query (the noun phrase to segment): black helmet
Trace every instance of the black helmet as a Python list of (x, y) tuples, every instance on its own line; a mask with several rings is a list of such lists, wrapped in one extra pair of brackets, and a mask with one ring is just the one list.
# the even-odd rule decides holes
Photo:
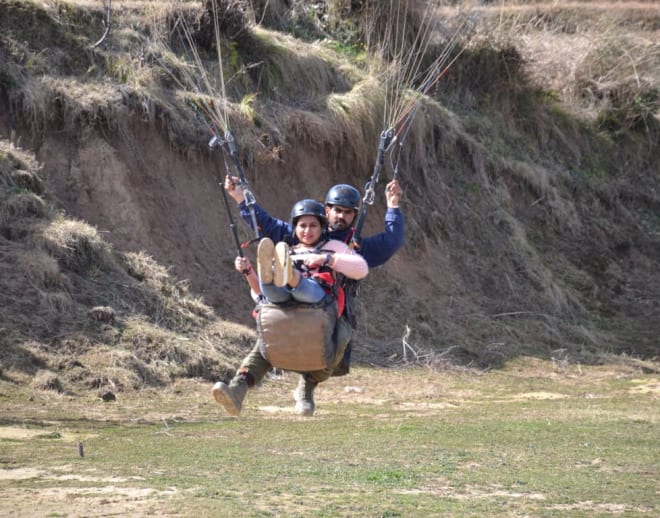
[(318, 217), (322, 226), (327, 226), (327, 220), (324, 205), (318, 201), (313, 199), (304, 199), (295, 203), (292, 209), (290, 219), (291, 225), (295, 227), (298, 218), (306, 215), (310, 215)]
[(358, 210), (360, 206), (360, 194), (358, 190), (351, 186), (346, 184), (339, 184), (332, 187), (328, 192), (326, 196), (325, 203), (327, 205), (337, 205), (353, 209)]

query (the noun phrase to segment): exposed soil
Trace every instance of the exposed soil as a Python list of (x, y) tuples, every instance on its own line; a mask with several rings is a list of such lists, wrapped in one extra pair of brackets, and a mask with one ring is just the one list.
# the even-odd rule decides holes
[[(0, 132), (4, 155), (18, 154), (23, 164), (4, 163), (0, 251), (2, 302), (0, 337), (7, 346), (1, 374), (19, 383), (31, 382), (40, 370), (55, 373), (54, 385), (74, 393), (81, 380), (94, 387), (166, 383), (190, 374), (215, 379), (231, 370), (252, 338), (251, 302), (242, 278), (232, 268), (236, 252), (218, 182), (225, 173), (222, 157), (207, 150), (207, 138), (156, 64), (142, 54), (150, 2), (129, 2), (116, 7), (116, 26), (105, 45), (90, 50), (104, 11), (92, 2), (25, 4), (3, 0), (0, 90)], [(569, 102), (550, 103), (554, 91), (567, 96), (582, 84), (579, 77), (562, 89), (554, 72), (571, 47), (582, 60), (588, 53), (574, 41), (590, 41), (598, 26), (591, 17), (568, 30), (562, 12), (574, 23), (583, 13), (575, 3), (560, 9), (538, 3), (538, 15), (512, 28), (523, 31), (516, 48), (481, 45), (467, 50), (434, 98), (424, 105), (407, 139), (400, 176), (405, 192), (406, 246), (386, 265), (371, 272), (359, 296), (355, 361), (395, 366), (405, 359), (436, 365), (457, 364), (489, 369), (516, 355), (529, 354), (566, 361), (600, 362), (606, 353), (652, 358), (660, 354), (660, 220), (657, 114), (648, 117), (645, 128), (598, 125)], [(373, 169), (379, 112), (356, 120), (335, 118), (324, 107), (334, 92), (350, 92), (363, 72), (344, 63), (310, 59), (316, 49), (301, 37), (292, 44), (290, 82), (269, 91), (261, 82), (264, 63), (250, 68), (244, 86), (232, 86), (237, 102), (260, 87), (254, 120), (232, 113), (241, 159), (258, 202), (274, 215), (287, 220), (291, 204), (304, 197), (323, 198), (329, 186), (342, 181), (362, 187)], [(43, 236), (60, 211), (97, 229), (89, 257), (78, 263), (68, 256), (70, 242), (57, 248)], [(659, 8), (611, 2), (638, 42), (657, 36)], [(152, 278), (166, 279), (154, 288), (116, 259), (106, 259), (103, 241), (118, 255), (143, 252), (154, 259)], [(125, 353), (134, 381), (120, 380), (110, 359), (91, 359), (94, 349)], [(248, 60), (268, 50), (249, 30), (235, 40), (238, 57)], [(369, 210), (364, 235), (380, 231), (385, 210), (381, 180), (375, 204)], [(591, 83), (594, 95), (617, 99), (628, 92), (620, 86)], [(88, 312), (97, 306), (114, 308), (115, 322), (92, 322)], [(640, 85), (649, 79), (648, 92), (657, 92), (657, 77), (639, 68)], [(486, 27), (505, 16), (492, 8), (482, 21)], [(539, 34), (563, 52), (559, 55), (534, 37)], [(652, 46), (643, 48), (651, 65), (658, 57)], [(189, 5), (191, 16), (202, 15), (202, 5)], [(315, 84), (319, 89), (304, 95), (300, 91)], [(240, 225), (241, 241), (251, 235)], [(75, 365), (84, 349), (84, 366)], [(554, 71), (543, 76), (544, 63)], [(152, 326), (136, 332), (137, 323)]]

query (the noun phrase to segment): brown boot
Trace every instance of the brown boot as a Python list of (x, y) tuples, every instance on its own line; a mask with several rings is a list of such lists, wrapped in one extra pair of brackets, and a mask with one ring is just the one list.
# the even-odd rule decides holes
[(245, 376), (239, 374), (232, 379), (228, 385), (223, 382), (217, 382), (212, 389), (212, 393), (215, 400), (230, 414), (236, 416), (240, 415), (242, 408), (242, 403), (248, 389), (247, 381)]

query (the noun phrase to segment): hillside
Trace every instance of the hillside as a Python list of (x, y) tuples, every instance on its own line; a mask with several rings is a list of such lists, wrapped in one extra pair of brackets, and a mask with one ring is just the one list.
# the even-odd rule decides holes
[[(455, 363), (490, 368), (520, 354), (596, 363), (615, 355), (649, 359), (660, 355), (660, 199), (659, 132), (660, 8), (652, 2), (558, 2), (527, 5), (508, 2), (500, 6), (462, 4), (472, 23), (462, 54), (436, 88), (423, 99), (403, 149), (399, 178), (405, 190), (403, 209), (407, 219), (406, 246), (390, 263), (371, 272), (360, 293), (356, 360), (385, 366), (415, 360), (437, 366)], [(254, 339), (247, 288), (232, 266), (236, 252), (218, 182), (225, 170), (221, 156), (207, 148), (209, 136), (188, 103), (191, 95), (176, 82), (190, 67), (175, 28), (185, 19), (203, 61), (211, 70), (218, 61), (206, 2), (112, 1), (110, 30), (104, 40), (104, 2), (0, 0), (0, 333), (2, 377), (14, 382), (99, 389), (164, 384), (178, 377), (218, 379), (234, 366)], [(372, 172), (377, 149), (384, 88), (363, 45), (359, 2), (255, 2), (256, 13), (247, 9), (250, 2), (220, 2), (227, 90), (224, 104), (246, 174), (260, 205), (285, 220), (294, 201), (306, 197), (323, 198), (329, 186), (344, 181), (362, 188)], [(391, 171), (384, 171), (364, 234), (380, 231), (384, 212), (383, 186)], [(458, 12), (453, 6), (440, 12), (449, 27)]]

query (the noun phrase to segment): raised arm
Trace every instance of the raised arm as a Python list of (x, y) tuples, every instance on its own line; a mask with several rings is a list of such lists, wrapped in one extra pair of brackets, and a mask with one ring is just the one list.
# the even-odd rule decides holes
[(360, 253), (367, 261), (370, 268), (380, 266), (386, 262), (403, 246), (405, 238), (405, 219), (399, 207), (399, 203), (402, 192), (401, 188), (397, 180), (392, 180), (387, 184), (385, 193), (388, 207), (385, 216), (385, 227), (383, 232), (362, 239), (360, 246)]
[[(265, 210), (255, 203), (253, 206), (255, 210), (255, 214), (260, 236), (271, 238), (275, 243), (284, 240), (286, 236), (292, 234), (292, 229), (288, 222), (270, 216)], [(245, 197), (236, 177), (226, 175), (224, 186), (228, 194), (237, 202), (241, 218), (252, 228), (252, 223), (249, 209), (245, 201)]]

